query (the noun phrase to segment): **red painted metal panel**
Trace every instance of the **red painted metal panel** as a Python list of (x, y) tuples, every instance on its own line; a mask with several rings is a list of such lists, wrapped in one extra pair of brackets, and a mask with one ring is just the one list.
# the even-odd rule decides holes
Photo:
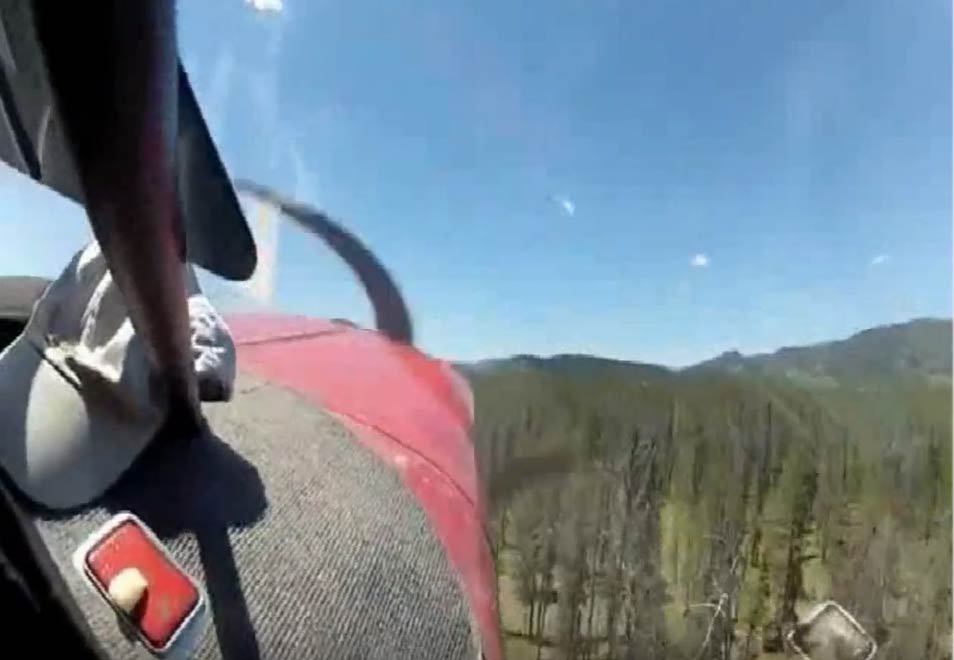
[(463, 395), (459, 378), (446, 363), (429, 358), (413, 348), (392, 343), (376, 333), (327, 322), (278, 317), (274, 338), (268, 339), (268, 317), (238, 318), (227, 319), (239, 349), (240, 366), (249, 367), (270, 379), (317, 397), (316, 401), (329, 410), (345, 414), (371, 427), (380, 429), (431, 461), (459, 487), (471, 502), (478, 502), (477, 468), (469, 432), (471, 421), (471, 403)]
[(236, 315), (229, 316), (227, 320), (232, 335), (236, 342), (245, 344), (294, 338), (306, 335), (318, 335), (324, 333), (342, 332), (351, 329), (347, 326), (322, 319), (314, 319), (300, 316), (254, 313), (244, 313)]
[(425, 458), (405, 450), (401, 444), (382, 432), (340, 415), (342, 420), (360, 440), (383, 460), (396, 469), (405, 485), (412, 491), (421, 504), (459, 577), (481, 638), (484, 656), (488, 660), (498, 660), (502, 657), (499, 641), (495, 575), (481, 516), (455, 485), (441, 473)]
[(494, 567), (483, 524), (484, 512), (477, 479), (477, 468), (469, 432), (473, 419), (473, 404), (468, 384), (446, 363), (430, 358), (413, 348), (392, 343), (376, 333), (326, 321), (284, 316), (246, 315), (227, 318), (238, 346), (239, 368), (257, 374), (278, 385), (292, 389), (337, 415), (354, 432), (355, 437), (395, 470), (424, 509), (462, 583), (481, 637), (484, 655), (489, 660), (501, 659)]

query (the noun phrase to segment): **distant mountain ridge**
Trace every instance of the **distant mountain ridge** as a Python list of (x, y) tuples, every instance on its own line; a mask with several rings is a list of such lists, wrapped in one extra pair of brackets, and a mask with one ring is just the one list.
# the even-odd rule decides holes
[(583, 354), (568, 354), (551, 355), (547, 357), (525, 354), (516, 355), (511, 357), (456, 364), (465, 372), (484, 372), (500, 370), (537, 370), (568, 375), (579, 375), (612, 372), (621, 375), (639, 375), (658, 378), (670, 376), (675, 372), (668, 367), (647, 363), (629, 361)]
[(737, 351), (728, 351), (714, 358), (683, 369), (675, 370), (658, 365), (577, 354), (561, 354), (548, 357), (520, 355), (509, 358), (482, 361), (457, 365), (467, 374), (501, 370), (536, 370), (564, 374), (587, 374), (612, 373), (622, 376), (630, 375), (653, 379), (720, 373), (782, 378), (810, 385), (827, 386), (889, 381), (950, 383), (952, 363), (952, 321), (948, 319), (921, 318), (902, 323), (880, 326), (864, 330), (844, 339), (803, 346), (782, 348), (772, 353), (745, 356)]

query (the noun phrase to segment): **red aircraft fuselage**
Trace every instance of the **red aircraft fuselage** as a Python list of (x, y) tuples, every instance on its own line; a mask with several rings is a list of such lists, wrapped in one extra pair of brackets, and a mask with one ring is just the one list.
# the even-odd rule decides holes
[(457, 574), (471, 608), (486, 660), (501, 660), (501, 653), (493, 561), (484, 526), (484, 511), (470, 431), (473, 423), (473, 398), (468, 384), (448, 363), (430, 357), (409, 346), (397, 344), (375, 332), (325, 320), (274, 314), (235, 314), (227, 317), (237, 347), (239, 368), (294, 391), (337, 416), (352, 431), (355, 438), (395, 470), (422, 507)]

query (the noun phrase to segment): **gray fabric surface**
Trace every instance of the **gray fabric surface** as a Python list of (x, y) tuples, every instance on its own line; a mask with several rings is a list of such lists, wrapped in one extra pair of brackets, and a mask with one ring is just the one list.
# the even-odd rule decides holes
[(147, 523), (189, 573), (201, 581), (208, 591), (213, 621), (201, 638), (196, 658), (371, 658), (431, 658), (438, 660), (478, 657), (471, 622), (460, 586), (421, 508), (392, 472), (356, 442), (335, 419), (291, 393), (240, 373), (233, 402), (205, 407), (214, 435), (189, 442), (157, 442), (98, 505), (68, 516), (36, 514), (36, 524), (96, 635), (113, 658), (150, 658), (142, 648), (124, 638), (109, 607), (83, 583), (70, 564), (70, 555), (80, 542), (116, 512), (129, 509)]

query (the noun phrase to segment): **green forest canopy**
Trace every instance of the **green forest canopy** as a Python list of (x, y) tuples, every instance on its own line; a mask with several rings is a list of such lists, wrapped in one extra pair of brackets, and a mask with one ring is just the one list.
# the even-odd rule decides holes
[(785, 636), (811, 606), (831, 598), (845, 606), (881, 645), (880, 658), (950, 658), (951, 474), (951, 322), (919, 320), (862, 332), (846, 340), (748, 358), (732, 353), (684, 370), (580, 356), (524, 357), (462, 366), (474, 388), (476, 407), (475, 441), (489, 501), (503, 622), (509, 654), (546, 658), (768, 658), (785, 651)]

